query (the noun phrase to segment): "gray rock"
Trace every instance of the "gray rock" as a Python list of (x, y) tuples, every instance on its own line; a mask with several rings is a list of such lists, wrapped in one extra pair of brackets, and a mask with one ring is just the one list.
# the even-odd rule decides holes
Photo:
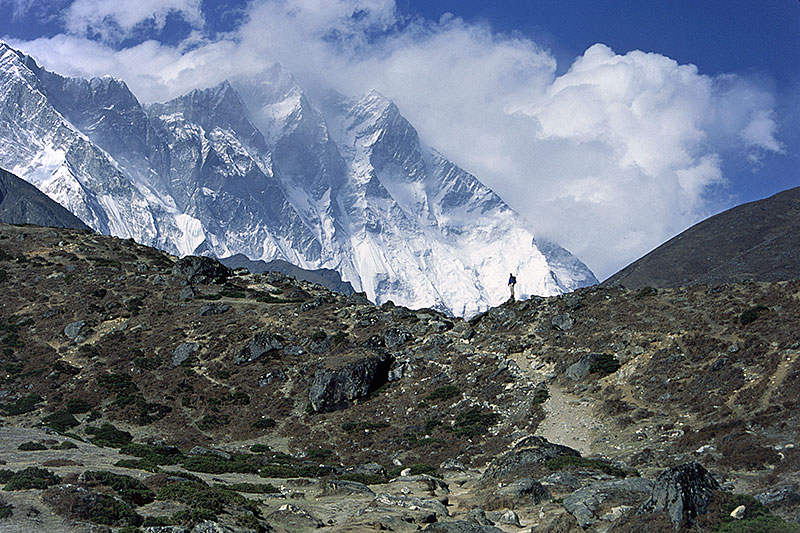
[(365, 463), (356, 465), (349, 466), (342, 469), (340, 473), (347, 474), (353, 474), (369, 476), (386, 476), (386, 469), (381, 465), (377, 463)]
[(756, 495), (755, 498), (759, 502), (772, 508), (778, 506), (800, 504), (800, 494), (797, 485), (790, 485), (763, 492)]
[(389, 382), (397, 381), (406, 377), (411, 377), (413, 374), (413, 368), (410, 361), (395, 361), (390, 370), (387, 378)]
[(234, 364), (241, 365), (252, 363), (260, 358), (267, 353), (283, 349), (282, 340), (276, 335), (264, 333), (257, 333), (237, 355), (233, 359)]
[(198, 343), (190, 342), (180, 344), (174, 349), (172, 357), (172, 366), (175, 367), (179, 366), (197, 352), (199, 351), (200, 347)]
[(581, 487), (581, 481), (576, 476), (568, 472), (556, 472), (540, 479), (539, 482), (545, 487), (551, 487), (556, 488), (561, 491), (573, 491)]
[(492, 480), (509, 477), (517, 479), (527, 477), (547, 460), (564, 455), (580, 457), (580, 453), (576, 450), (562, 445), (551, 443), (542, 437), (534, 436), (525, 439), (516, 445), (513, 449), (494, 459), (484, 472), (483, 479)]
[(278, 369), (269, 372), (259, 377), (258, 383), (259, 387), (265, 387), (277, 380), (284, 381), (288, 378), (283, 370)]
[(65, 327), (64, 332), (63, 330), (65, 336), (72, 340), (76, 340), (80, 335), (82, 329), (86, 326), (86, 321), (80, 320), (71, 323)]
[(468, 521), (473, 522), (479, 525), (483, 525), (490, 526), (495, 525), (486, 515), (485, 511), (478, 507), (474, 508), (465, 515), (465, 519)]
[(503, 533), (503, 530), (491, 525), (483, 525), (467, 520), (460, 520), (456, 521), (439, 522), (429, 525), (422, 530), (429, 533)]
[(440, 470), (446, 470), (462, 472), (466, 472), (467, 469), (463, 463), (455, 459), (447, 459), (440, 464)]
[(232, 460), (232, 455), (226, 452), (219, 450), (214, 450), (199, 446), (195, 446), (186, 454), (191, 456), (206, 455), (215, 455), (222, 458), (226, 460)]
[(637, 513), (667, 512), (671, 520), (676, 526), (693, 524), (696, 517), (705, 513), (713, 496), (714, 492), (720, 490), (720, 486), (708, 470), (698, 463), (691, 462), (662, 471), (657, 478), (650, 497), (638, 508)]
[(371, 392), (387, 382), (391, 359), (388, 355), (379, 354), (356, 361), (336, 370), (326, 369), (320, 369), (316, 373), (309, 392), (309, 400), (315, 412), (329, 412), (347, 407), (357, 400), (365, 397)]
[(384, 505), (400, 507), (416, 510), (428, 511), (437, 517), (443, 517), (450, 516), (445, 506), (438, 500), (414, 497), (402, 495), (398, 496), (382, 493), (376, 496), (376, 502)]
[(325, 495), (356, 495), (375, 496), (375, 494), (367, 485), (357, 482), (342, 480), (328, 480), (325, 484)]
[(496, 495), (510, 498), (516, 500), (525, 500), (526, 503), (535, 505), (552, 498), (551, 494), (542, 484), (535, 480), (530, 478), (525, 478), (513, 481), (498, 488), (495, 492)]
[(384, 332), (383, 337), (386, 348), (393, 350), (398, 348), (404, 345), (413, 339), (413, 335), (405, 328), (390, 328)]
[(178, 260), (173, 267), (172, 274), (184, 280), (191, 285), (198, 284), (224, 283), (232, 273), (232, 270), (213, 258), (201, 256), (187, 256)]
[(565, 332), (573, 328), (575, 322), (569, 313), (563, 313), (554, 316), (551, 320), (552, 327), (557, 330)]
[(148, 527), (140, 528), (145, 533), (191, 533), (191, 529), (180, 526), (152, 526)]
[(268, 523), (281, 525), (289, 531), (298, 531), (323, 527), (325, 524), (321, 520), (305, 510), (293, 504), (286, 503), (277, 510), (267, 515), (266, 519)]
[(508, 510), (498, 517), (498, 523), (512, 525), (516, 527), (521, 528), (522, 526), (520, 522), (519, 518), (516, 512), (512, 510)]
[(227, 304), (215, 303), (211, 303), (205, 305), (200, 308), (200, 316), (210, 316), (222, 314), (228, 311), (230, 308)]
[(622, 504), (632, 506), (641, 504), (651, 493), (655, 484), (652, 480), (640, 478), (630, 478), (618, 480), (600, 481), (579, 489), (564, 498), (563, 505), (575, 518), (580, 526), (586, 529), (597, 521), (596, 511), (602, 506), (612, 503), (618, 505)]
[(585, 355), (584, 355), (575, 363), (568, 367), (565, 374), (567, 378), (577, 381), (581, 379), (588, 374), (593, 364), (603, 356), (598, 353), (590, 353)]
[(235, 530), (212, 521), (205, 521), (192, 528), (191, 533), (235, 533)]
[(194, 299), (197, 295), (197, 291), (191, 285), (187, 285), (181, 289), (179, 296), (179, 300), (187, 300)]

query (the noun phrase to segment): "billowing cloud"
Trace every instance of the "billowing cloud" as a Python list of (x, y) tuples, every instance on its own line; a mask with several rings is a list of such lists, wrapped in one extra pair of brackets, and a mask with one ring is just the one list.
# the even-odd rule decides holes
[(150, 23), (157, 29), (163, 29), (168, 14), (177, 14), (194, 27), (200, 27), (204, 24), (200, 8), (201, 0), (74, 0), (65, 13), (65, 25), (68, 32), (81, 36), (98, 36), (106, 41), (115, 41), (127, 38), (137, 26), (145, 22)]
[(393, 0), (262, 0), (253, 2), (239, 30), (227, 38), (170, 48), (151, 40), (121, 51), (82, 36), (95, 20), (112, 19), (122, 30), (175, 9), (200, 27), (198, 3), (177, 0), (114, 10), (104, 0), (76, 0), (69, 13), (77, 13), (76, 5), (96, 4), (104, 18), (78, 17), (72, 35), (12, 44), (30, 53), (54, 71), (83, 75), (110, 74), (124, 78), (139, 97), (147, 101), (162, 100), (239, 75), (253, 75), (278, 60), (308, 87), (330, 87), (346, 94), (357, 94), (375, 88), (394, 100), (418, 130), (422, 139), (480, 178), (530, 221), (536, 233), (554, 239), (582, 258), (602, 279), (718, 208), (714, 196), (727, 181), (722, 169), (727, 158), (746, 156), (751, 162), (784, 149), (778, 140), (774, 96), (755, 82), (733, 75), (711, 77), (662, 55), (635, 51), (619, 54), (602, 44), (591, 46), (560, 76), (553, 55), (525, 36), (498, 34), (488, 26), (468, 23), (451, 15), (436, 21), (400, 19)]

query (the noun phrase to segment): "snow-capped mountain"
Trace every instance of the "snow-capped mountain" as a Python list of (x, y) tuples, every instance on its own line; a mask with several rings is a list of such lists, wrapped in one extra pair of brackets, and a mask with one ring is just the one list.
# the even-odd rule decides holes
[(529, 226), (484, 184), (420, 141), (416, 131), (391, 101), (374, 91), (354, 99), (335, 94), (315, 103), (279, 64), (251, 79), (227, 81), (215, 87), (195, 91), (165, 103), (142, 106), (123, 81), (108, 77), (86, 79), (68, 78), (43, 70), (30, 58), (0, 43), (0, 165), (29, 181), (99, 232), (125, 237), (178, 254), (205, 254), (223, 257), (241, 253), (254, 260), (281, 259), (307, 269), (332, 268), (378, 303), (389, 301), (412, 307), (435, 307), (459, 315), (472, 315), (506, 300), (508, 272), (517, 275), (519, 294), (553, 295), (598, 282), (586, 266), (558, 245), (536, 241)]

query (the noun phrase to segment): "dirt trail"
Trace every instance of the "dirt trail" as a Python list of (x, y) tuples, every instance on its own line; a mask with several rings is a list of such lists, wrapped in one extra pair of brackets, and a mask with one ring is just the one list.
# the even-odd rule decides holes
[(549, 387), (550, 396), (543, 406), (547, 416), (540, 424), (535, 434), (543, 437), (551, 442), (568, 446), (577, 450), (584, 456), (596, 453), (592, 445), (597, 438), (605, 433), (603, 424), (593, 417), (591, 402), (582, 400), (552, 383)]

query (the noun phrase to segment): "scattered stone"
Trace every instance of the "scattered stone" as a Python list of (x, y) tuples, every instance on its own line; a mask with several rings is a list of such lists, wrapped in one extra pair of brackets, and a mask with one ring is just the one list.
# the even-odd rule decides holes
[(441, 463), (439, 469), (445, 471), (450, 471), (465, 472), (468, 470), (463, 463), (455, 459), (449, 458), (451, 459), (447, 459)]
[(413, 339), (413, 335), (405, 328), (390, 328), (384, 332), (383, 337), (386, 348), (394, 350), (404, 345)]
[(575, 322), (569, 313), (562, 313), (552, 317), (551, 322), (553, 328), (559, 331), (565, 332), (569, 330), (574, 326)]
[(213, 258), (201, 256), (186, 256), (177, 261), (172, 270), (172, 274), (184, 280), (190, 285), (215, 283), (218, 284), (224, 283), (232, 274), (232, 270), (222, 264)]
[(273, 512), (266, 516), (267, 523), (281, 525), (289, 531), (294, 531), (324, 527), (325, 523), (307, 511), (293, 504), (288, 503), (281, 506), (278, 510)]
[(343, 480), (329, 480), (325, 483), (324, 490), (324, 495), (328, 496), (335, 495), (362, 495), (375, 497), (375, 493), (366, 485), (361, 483)]
[(205, 521), (196, 525), (195, 527), (191, 529), (191, 533), (235, 533), (235, 530), (212, 521)]
[(429, 525), (422, 530), (429, 533), (503, 533), (503, 530), (491, 525), (483, 525), (467, 520), (457, 520), (459, 521), (439, 522)]
[(730, 513), (731, 517), (737, 520), (740, 520), (744, 518), (746, 511), (746, 507), (745, 505), (741, 505), (737, 507)]
[(186, 454), (191, 456), (206, 455), (215, 455), (221, 458), (226, 460), (230, 460), (233, 458), (231, 454), (221, 450), (214, 450), (199, 446), (195, 446)]
[(539, 482), (533, 479), (527, 478), (523, 478), (503, 485), (497, 489), (494, 493), (496, 497), (513, 501), (518, 501), (523, 500), (528, 504), (535, 505), (552, 498), (550, 492)]
[(177, 367), (187, 360), (193, 355), (199, 351), (200, 347), (198, 343), (191, 342), (181, 344), (174, 349), (172, 357), (172, 366)]
[(179, 296), (179, 300), (188, 300), (193, 299), (197, 296), (197, 292), (195, 288), (190, 285), (187, 285), (180, 290)]
[(258, 382), (259, 387), (265, 387), (269, 385), (273, 382), (277, 380), (281, 381), (285, 381), (287, 377), (284, 371), (280, 369), (270, 371), (263, 375), (259, 377)]
[(519, 518), (516, 512), (512, 510), (508, 510), (499, 517), (498, 522), (504, 524), (512, 525), (516, 527), (521, 528), (522, 526), (520, 522)]
[(479, 507), (474, 508), (466, 514), (465, 519), (469, 521), (473, 522), (479, 525), (486, 525), (491, 526), (495, 524), (486, 516), (485, 511)]
[(64, 328), (64, 334), (70, 339), (74, 341), (77, 340), (81, 333), (81, 331), (86, 325), (86, 321), (80, 320), (71, 323)]
[(227, 304), (217, 303), (211, 303), (205, 305), (200, 308), (200, 316), (208, 316), (219, 315), (227, 312), (230, 308)]
[(354, 465), (343, 468), (340, 473), (343, 474), (352, 474), (370, 476), (377, 476), (386, 477), (386, 469), (381, 465), (377, 463), (366, 463), (364, 464)]
[(711, 501), (714, 492), (720, 490), (720, 486), (708, 470), (698, 463), (691, 462), (662, 471), (657, 478), (650, 497), (638, 508), (637, 513), (667, 512), (672, 522), (677, 526), (687, 524), (692, 525), (696, 517), (705, 513)]

